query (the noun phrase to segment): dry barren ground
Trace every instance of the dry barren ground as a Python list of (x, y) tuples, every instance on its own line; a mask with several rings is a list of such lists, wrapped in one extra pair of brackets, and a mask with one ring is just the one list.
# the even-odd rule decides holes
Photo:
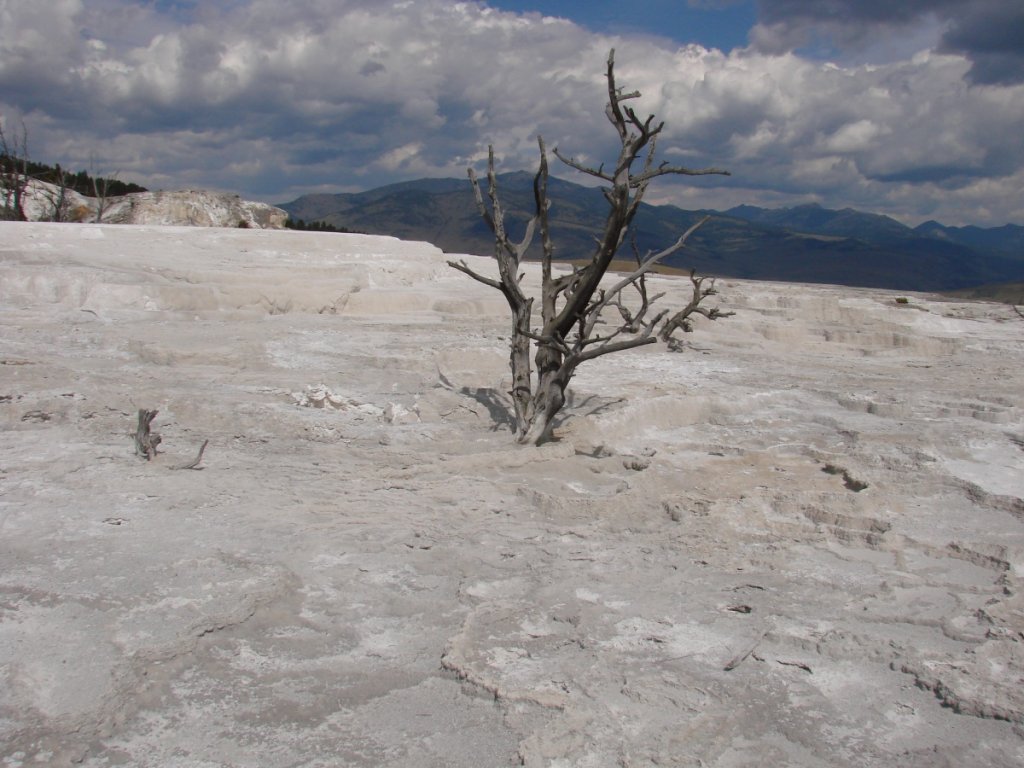
[[(699, 327), (682, 353), (649, 346), (581, 368), (558, 439), (543, 448), (517, 448), (507, 432), (507, 316), (500, 296), (450, 269), (433, 247), (380, 238), (287, 232), (9, 223), (0, 225), (0, 746), (4, 766), (290, 767), (367, 766), (1018, 766), (1024, 763), (1024, 394), (1024, 324), (1005, 307), (865, 290), (721, 281), (722, 300), (737, 316)], [(151, 463), (134, 456), (131, 437), (137, 408), (156, 408), (164, 453)], [(658, 288), (683, 296), (689, 283), (662, 277)], [(183, 469), (203, 441), (210, 440), (199, 470)]]

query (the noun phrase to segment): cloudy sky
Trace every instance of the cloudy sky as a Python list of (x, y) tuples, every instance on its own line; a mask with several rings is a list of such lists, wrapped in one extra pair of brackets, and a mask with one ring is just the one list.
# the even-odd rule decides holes
[[(250, 198), (282, 203), (306, 192), (356, 191), (410, 178), (462, 175), (494, 145), (503, 171), (536, 167), (536, 134), (566, 153), (597, 164), (615, 152), (616, 135), (604, 117), (604, 59), (614, 46), (620, 83), (644, 92), (638, 108), (667, 121), (659, 149), (674, 164), (727, 167), (734, 176), (662, 181), (648, 199), (693, 208), (754, 204), (772, 207), (810, 202), (882, 212), (914, 225), (932, 217), (948, 224), (1024, 224), (1024, 3), (1015, 0), (297, 0), (0, 0), (0, 114), (9, 135), (24, 120), (33, 158), (77, 169), (91, 166), (152, 188), (203, 187), (237, 192)], [(581, 182), (566, 168), (555, 173)]]

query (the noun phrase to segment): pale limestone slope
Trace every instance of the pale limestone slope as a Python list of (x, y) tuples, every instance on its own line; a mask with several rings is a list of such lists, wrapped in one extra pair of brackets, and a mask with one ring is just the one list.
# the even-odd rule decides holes
[[(1019, 765), (1024, 758), (1024, 605), (1020, 594), (1024, 567), (1024, 324), (1003, 306), (911, 296), (909, 306), (880, 291), (722, 280), (722, 299), (736, 317), (699, 327), (682, 354), (648, 347), (582, 367), (556, 441), (542, 448), (515, 448), (506, 429), (508, 318), (500, 295), (451, 270), (433, 246), (375, 237), (227, 229), (0, 224), (0, 748), (10, 764), (174, 766), (852, 766)], [(133, 456), (130, 434), (139, 407), (156, 408), (166, 453), (150, 464)], [(202, 471), (173, 471), (209, 439)], [(657, 290), (684, 297), (688, 283), (659, 277)]]

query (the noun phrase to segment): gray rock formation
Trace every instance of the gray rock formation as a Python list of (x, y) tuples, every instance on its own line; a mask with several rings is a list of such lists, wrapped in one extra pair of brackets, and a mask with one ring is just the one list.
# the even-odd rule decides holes
[(114, 199), (103, 219), (107, 223), (202, 226), (207, 227), (243, 227), (265, 229), (282, 229), (288, 214), (281, 209), (263, 203), (244, 200), (238, 195), (200, 190), (183, 190), (136, 193)]
[[(258, 229), (282, 229), (288, 215), (285, 211), (265, 203), (243, 200), (239, 195), (201, 190), (180, 190), (137, 193), (109, 198), (101, 217), (102, 223), (216, 227), (238, 227)], [(58, 199), (58, 187), (33, 180), (27, 189), (25, 208), (26, 214), (31, 221), (53, 221), (54, 201)], [(61, 219), (80, 223), (97, 221), (98, 201), (67, 189)]]

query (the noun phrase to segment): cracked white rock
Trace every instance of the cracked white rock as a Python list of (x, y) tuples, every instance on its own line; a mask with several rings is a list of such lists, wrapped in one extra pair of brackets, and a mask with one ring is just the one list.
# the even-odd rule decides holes
[[(1023, 325), (1006, 307), (916, 295), (908, 315), (886, 291), (720, 280), (721, 299), (736, 316), (699, 328), (682, 354), (646, 347), (581, 366), (556, 441), (539, 448), (513, 446), (502, 412), (508, 389), (507, 306), (500, 295), (444, 266), (446, 257), (431, 246), (369, 236), (250, 230), (0, 223), (0, 763), (64, 767), (343, 764), (352, 768), (761, 765), (924, 768), (944, 763), (1016, 768), (1024, 751), (1024, 599)], [(139, 463), (129, 436), (139, 407), (155, 408), (166, 454)], [(655, 276), (650, 289), (685, 301), (688, 282)], [(202, 472), (169, 472), (207, 438)], [(526, 263), (524, 285), (540, 278), (535, 264)]]

